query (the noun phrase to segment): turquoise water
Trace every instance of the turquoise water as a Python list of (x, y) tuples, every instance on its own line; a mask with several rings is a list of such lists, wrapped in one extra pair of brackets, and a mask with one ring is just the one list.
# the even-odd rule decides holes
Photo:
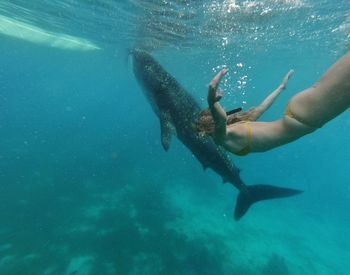
[(266, 183), (306, 190), (301, 196), (255, 204), (242, 221), (234, 222), (233, 211), (237, 191), (228, 184), (223, 185), (219, 176), (212, 171), (203, 171), (201, 165), (179, 141), (173, 138), (169, 152), (164, 152), (160, 142), (159, 122), (135, 80), (127, 54), (128, 50), (135, 46), (148, 48), (157, 59), (205, 108), (206, 84), (221, 65), (228, 65), (231, 70), (222, 87), (226, 93), (222, 103), (227, 107), (240, 106), (248, 108), (257, 104), (278, 85), (285, 73), (292, 67), (296, 72), (286, 89), (262, 119), (272, 120), (280, 117), (290, 97), (313, 83), (336, 60), (349, 49), (349, 1), (268, 1), (100, 1), (4, 1), (0, 2), (0, 131), (0, 274), (237, 274), (241, 275), (262, 274), (348, 274), (350, 267), (350, 220), (348, 212), (350, 205), (350, 150), (348, 146), (350, 119), (348, 111), (311, 135), (274, 150), (241, 158), (232, 156), (232, 160), (242, 171), (242, 178), (247, 184)]

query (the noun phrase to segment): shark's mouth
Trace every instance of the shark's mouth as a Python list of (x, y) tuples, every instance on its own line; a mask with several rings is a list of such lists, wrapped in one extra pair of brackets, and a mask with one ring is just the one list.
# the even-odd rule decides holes
[(0, 34), (1, 34), (24, 40), (29, 42), (51, 47), (53, 47), (68, 50), (75, 50), (86, 51), (99, 50), (100, 48), (92, 42), (88, 40), (73, 36), (64, 34), (51, 32), (42, 28), (8, 17), (0, 15)]

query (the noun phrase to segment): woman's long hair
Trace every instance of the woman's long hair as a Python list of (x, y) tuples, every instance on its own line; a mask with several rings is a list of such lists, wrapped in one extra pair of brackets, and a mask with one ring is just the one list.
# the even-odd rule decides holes
[[(199, 113), (198, 118), (195, 122), (193, 126), (194, 130), (198, 133), (199, 136), (211, 135), (213, 134), (215, 129), (215, 125), (210, 109), (204, 109)], [(252, 115), (255, 109), (254, 107), (247, 110), (249, 111), (241, 112), (242, 108), (235, 109), (226, 113), (227, 115), (227, 120), (226, 124), (229, 125), (239, 122), (244, 121), (250, 121), (255, 120)]]

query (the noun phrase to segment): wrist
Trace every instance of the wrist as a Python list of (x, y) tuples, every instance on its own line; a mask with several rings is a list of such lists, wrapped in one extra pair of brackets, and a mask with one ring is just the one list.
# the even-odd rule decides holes
[(215, 102), (209, 101), (208, 100), (208, 104), (209, 108), (213, 108), (215, 104)]

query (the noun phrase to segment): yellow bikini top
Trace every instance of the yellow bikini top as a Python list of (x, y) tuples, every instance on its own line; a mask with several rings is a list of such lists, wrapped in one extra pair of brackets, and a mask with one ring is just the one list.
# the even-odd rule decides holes
[(250, 121), (245, 121), (243, 122), (247, 130), (247, 145), (237, 152), (233, 153), (236, 155), (240, 156), (244, 156), (250, 153), (251, 151), (251, 128), (249, 122)]

